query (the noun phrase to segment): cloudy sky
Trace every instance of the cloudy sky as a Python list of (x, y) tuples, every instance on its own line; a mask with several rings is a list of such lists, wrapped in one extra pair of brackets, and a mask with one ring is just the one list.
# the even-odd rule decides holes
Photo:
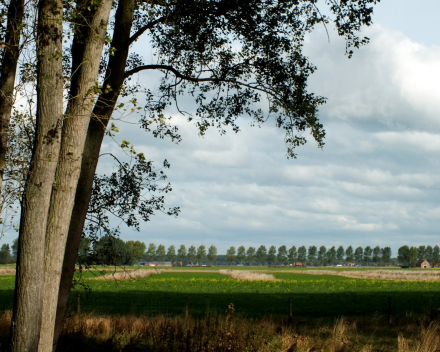
[[(371, 43), (356, 52), (350, 61), (345, 55), (345, 43), (330, 30), (330, 44), (323, 28), (318, 29), (306, 39), (305, 51), (318, 70), (310, 80), (310, 91), (328, 98), (327, 104), (320, 109), (319, 117), (327, 132), (324, 149), (320, 150), (312, 140), (298, 150), (298, 159), (287, 160), (283, 132), (276, 128), (271, 120), (260, 128), (250, 127), (246, 120), (241, 121), (241, 133), (222, 136), (213, 128), (204, 138), (198, 136), (194, 125), (178, 114), (173, 117), (173, 123), (178, 124), (183, 140), (177, 145), (167, 140), (157, 140), (134, 124), (120, 124), (120, 138), (126, 138), (150, 159), (159, 162), (166, 158), (172, 167), (166, 171), (174, 190), (167, 198), (167, 207), (181, 206), (181, 214), (176, 218), (157, 214), (137, 232), (122, 227), (122, 238), (167, 245), (216, 245), (221, 254), (230, 246), (291, 245), (392, 246), (394, 256), (401, 245), (440, 244), (440, 86), (440, 23), (436, 17), (440, 12), (440, 0), (384, 0), (375, 8), (374, 25), (361, 33), (371, 38)], [(116, 145), (110, 139), (104, 145), (105, 151), (116, 151)], [(10, 234), (1, 242), (11, 242), (16, 235)], [(139, 80), (152, 81), (146, 73)], [(103, 171), (107, 166), (105, 160), (99, 167)]]
[[(176, 113), (172, 121), (179, 126), (183, 139), (179, 146), (166, 140), (156, 140), (143, 132), (135, 125), (121, 125), (121, 133), (128, 133), (132, 143), (149, 158), (159, 162), (166, 158), (172, 164), (167, 173), (174, 190), (167, 198), (167, 206), (181, 206), (181, 213), (177, 219), (158, 214), (149, 222), (142, 225), (140, 233), (124, 229), (122, 238), (167, 245), (216, 245), (221, 254), (230, 246), (315, 245), (391, 246), (395, 255), (400, 245), (440, 244), (440, 175), (440, 57), (439, 22), (436, 17), (440, 10), (439, 1), (388, 0), (376, 6), (373, 26), (362, 33), (371, 38), (371, 43), (356, 52), (350, 61), (344, 54), (345, 43), (330, 30), (330, 44), (323, 28), (308, 36), (305, 48), (310, 59), (319, 69), (310, 80), (310, 91), (328, 97), (328, 103), (320, 109), (320, 118), (326, 129), (326, 145), (321, 151), (312, 140), (299, 150), (297, 160), (287, 160), (282, 132), (270, 120), (261, 128), (252, 128), (245, 120), (241, 121), (241, 133), (221, 136), (213, 129), (203, 138), (198, 136), (196, 128)], [(112, 143), (108, 142), (105, 147), (112, 151)], [(149, 79), (146, 73), (140, 80)]]

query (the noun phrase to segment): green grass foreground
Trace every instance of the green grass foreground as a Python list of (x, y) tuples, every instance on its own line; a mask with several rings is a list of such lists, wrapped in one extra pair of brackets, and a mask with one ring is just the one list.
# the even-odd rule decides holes
[[(92, 291), (88, 295), (81, 286), (77, 286), (78, 291), (73, 291), (70, 298), (70, 307), (77, 312), (78, 304), (77, 292), (80, 293), (80, 311), (84, 313), (128, 315), (156, 315), (175, 316), (188, 311), (192, 316), (203, 317), (208, 313), (223, 313), (230, 302), (234, 304), (237, 315), (249, 318), (271, 316), (288, 317), (291, 299), (293, 316), (310, 317), (369, 316), (386, 316), (388, 312), (388, 297), (391, 297), (391, 316), (404, 316), (408, 314), (422, 314), (440, 307), (440, 281), (398, 281), (367, 279), (355, 279), (338, 276), (324, 275), (311, 275), (278, 271), (272, 271), (277, 281), (254, 281), (236, 280), (215, 272), (202, 272), (184, 271), (163, 273), (133, 280), (116, 281), (112, 280), (94, 280), (94, 273), (86, 272), (82, 283)], [(13, 301), (14, 276), (0, 276), (0, 309), (11, 309)]]

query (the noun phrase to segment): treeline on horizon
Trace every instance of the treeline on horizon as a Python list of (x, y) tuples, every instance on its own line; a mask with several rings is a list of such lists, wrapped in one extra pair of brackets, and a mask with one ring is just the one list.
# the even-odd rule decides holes
[[(340, 247), (310, 246), (288, 247), (284, 245), (278, 247), (261, 245), (258, 247), (232, 246), (223, 254), (218, 254), (217, 248), (212, 244), (207, 249), (205, 245), (187, 247), (182, 244), (177, 248), (173, 244), (167, 248), (161, 244), (150, 243), (147, 247), (143, 241), (125, 241), (117, 237), (109, 236), (104, 236), (98, 239), (83, 238), (80, 245), (78, 263), (89, 265), (98, 264), (121, 265), (133, 265), (143, 262), (162, 262), (169, 261), (184, 265), (205, 264), (215, 265), (222, 264), (234, 265), (238, 264), (247, 265), (287, 265), (299, 263), (310, 266), (343, 265), (350, 263), (361, 265), (383, 265), (398, 264), (405, 266), (414, 267), (418, 260), (425, 259), (433, 266), (440, 262), (440, 249), (438, 245), (429, 246), (410, 247), (406, 245), (402, 246), (398, 249), (397, 257), (393, 258), (390, 247), (367, 247), (357, 246)], [(11, 245), (3, 244), (0, 251), (0, 264), (8, 264), (16, 262), (18, 243), (16, 238)]]
[(234, 265), (238, 264), (247, 265), (287, 265), (301, 263), (309, 266), (342, 265), (350, 263), (365, 265), (384, 265), (397, 264), (414, 266), (418, 259), (426, 259), (431, 263), (440, 261), (440, 246), (425, 246), (413, 247), (403, 246), (399, 249), (397, 258), (392, 258), (392, 251), (390, 247), (368, 246), (364, 247), (342, 246), (337, 247), (313, 246), (294, 246), (288, 247), (284, 245), (278, 247), (261, 245), (258, 247), (232, 246), (223, 254), (219, 254), (216, 246), (212, 245), (207, 248), (205, 245), (185, 247), (182, 243), (179, 247), (171, 245), (167, 248), (162, 244), (149, 243), (148, 248), (143, 241), (124, 241), (119, 238), (105, 236), (96, 241), (92, 241), (86, 238), (82, 240), (79, 252), (79, 260), (87, 264), (94, 264), (107, 263), (119, 265), (131, 265), (143, 262), (178, 262), (178, 265), (197, 264), (206, 264), (215, 265), (223, 264)]

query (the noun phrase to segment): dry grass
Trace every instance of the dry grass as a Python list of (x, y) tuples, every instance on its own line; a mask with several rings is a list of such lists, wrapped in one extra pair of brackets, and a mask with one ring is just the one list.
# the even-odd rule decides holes
[(0, 276), (11, 275), (15, 275), (16, 273), (16, 272), (15, 268), (11, 267), (0, 267)]
[(100, 280), (106, 280), (110, 279), (119, 280), (130, 280), (147, 277), (148, 276), (154, 274), (160, 274), (165, 271), (161, 269), (139, 269), (137, 270), (131, 270), (114, 272), (110, 274), (96, 277), (95, 279)]
[[(374, 336), (362, 336), (362, 325), (371, 327), (372, 321), (337, 319), (332, 325), (325, 321), (315, 321), (306, 329), (294, 324), (288, 326), (270, 319), (256, 320), (247, 320), (236, 317), (230, 312), (226, 315), (207, 316), (203, 319), (185, 318), (181, 316), (172, 318), (160, 316), (155, 317), (115, 316), (101, 316), (90, 314), (71, 315), (66, 320), (62, 331), (57, 350), (65, 352), (75, 351), (151, 351), (172, 352), (176, 351), (207, 352), (224, 352), (228, 351), (247, 352), (375, 352), (381, 351), (416, 352), (434, 352), (440, 350), (439, 323), (432, 323), (425, 327), (402, 326), (390, 329), (391, 342), (386, 346), (376, 341)], [(0, 350), (4, 350), (7, 345), (11, 315), (9, 310), (0, 315)], [(381, 329), (387, 328), (380, 323), (376, 328)]]
[(422, 329), (418, 337), (413, 342), (407, 339), (400, 333), (398, 337), (398, 352), (433, 352), (440, 351), (440, 339), (439, 334), (440, 326), (438, 322), (433, 322), (427, 327)]
[(276, 280), (274, 276), (271, 274), (267, 274), (249, 271), (231, 270), (219, 270), (219, 274), (227, 275), (233, 278), (238, 280), (257, 281), (272, 281)]
[(440, 281), (440, 271), (432, 271), (428, 269), (420, 269), (420, 271), (408, 271), (403, 269), (401, 270), (307, 270), (301, 271), (301, 274), (328, 275), (337, 275), (346, 277), (368, 279), (393, 280), (399, 280), (404, 281), (408, 280), (413, 281)]

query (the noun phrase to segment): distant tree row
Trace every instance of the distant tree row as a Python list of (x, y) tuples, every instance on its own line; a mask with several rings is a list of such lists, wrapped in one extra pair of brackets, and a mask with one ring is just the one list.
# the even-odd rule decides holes
[[(257, 248), (252, 246), (247, 249), (243, 246), (236, 247), (232, 245), (227, 251), (225, 257), (226, 261), (230, 264), (235, 264), (286, 265), (300, 262), (309, 265), (331, 265), (353, 263), (368, 265), (373, 263), (386, 265), (390, 263), (392, 252), (390, 247), (381, 248), (377, 246), (373, 248), (369, 246), (355, 248), (348, 246), (345, 250), (343, 246), (326, 248), (324, 245), (319, 247), (313, 246), (306, 247), (304, 246), (299, 247), (293, 246), (288, 248), (284, 245), (279, 247), (271, 246), (267, 249), (266, 245), (262, 245)], [(191, 246), (187, 249), (185, 245), (180, 245), (179, 250), (172, 244), (167, 250), (163, 244), (158, 246), (150, 242), (144, 258), (148, 261), (177, 261), (181, 261), (187, 263), (209, 263), (214, 264), (219, 257), (215, 246), (210, 246), (207, 251), (204, 245), (197, 247)]]
[(167, 260), (172, 262), (179, 261), (192, 264), (197, 263), (205, 263), (207, 262), (213, 264), (217, 261), (218, 256), (216, 247), (212, 245), (207, 249), (203, 244), (197, 248), (195, 246), (191, 246), (187, 249), (185, 245), (181, 244), (177, 251), (174, 245), (169, 246), (167, 250), (164, 245), (160, 245), (156, 247), (155, 243), (150, 243), (147, 250), (145, 254), (145, 259), (148, 261), (163, 261)]
[(440, 250), (439, 246), (426, 246), (422, 245), (418, 247), (411, 247), (404, 245), (398, 249), (398, 253), (397, 258), (400, 264), (411, 267), (415, 267), (418, 260), (427, 260), (431, 265), (435, 266), (440, 264)]
[[(306, 264), (310, 266), (341, 265), (350, 263), (365, 265), (387, 265), (391, 263), (392, 252), (390, 247), (355, 247), (349, 246), (345, 248), (341, 246), (337, 247), (313, 246), (287, 247), (283, 245), (279, 247), (261, 245), (257, 247), (231, 246), (224, 255), (218, 255), (217, 248), (212, 244), (208, 249), (204, 245), (187, 247), (183, 244), (177, 249), (173, 244), (167, 248), (161, 244), (157, 246), (153, 243), (148, 244), (148, 249), (143, 241), (126, 241), (114, 236), (104, 236), (96, 240), (85, 238), (81, 241), (78, 262), (85, 264), (131, 265), (144, 261), (150, 262), (155, 261), (177, 261), (186, 264), (212, 264), (221, 263), (251, 265), (287, 265), (297, 263)], [(399, 264), (407, 266), (414, 267), (419, 259), (425, 259), (432, 264), (440, 264), (440, 246), (429, 246), (409, 247), (405, 245), (398, 249), (397, 259)], [(18, 242), (16, 238), (11, 245), (3, 244), (0, 250), (0, 264), (8, 264), (16, 261)]]

